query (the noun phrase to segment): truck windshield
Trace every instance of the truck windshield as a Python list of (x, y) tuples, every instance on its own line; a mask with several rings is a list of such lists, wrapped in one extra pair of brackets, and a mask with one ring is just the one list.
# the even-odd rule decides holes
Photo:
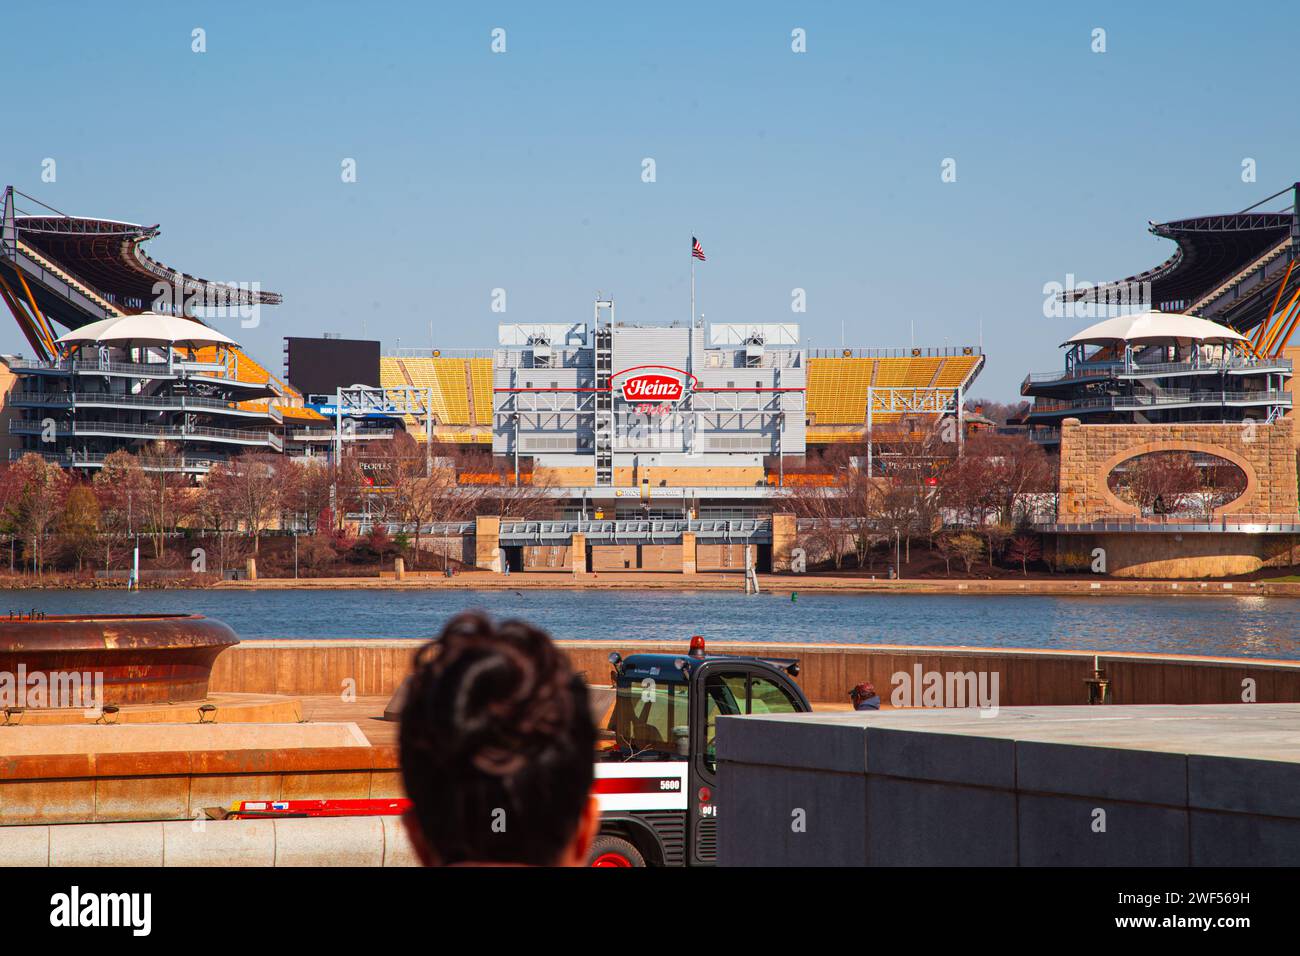
[(682, 682), (654, 681), (648, 679), (641, 683), (618, 683), (611, 722), (611, 728), (620, 751), (686, 757), (684, 753), (679, 754), (676, 738), (684, 738), (683, 747), (688, 746), (689, 697), (687, 684)]
[(704, 761), (710, 771), (716, 771), (716, 720), (719, 715), (793, 713), (802, 710), (794, 698), (783, 688), (767, 677), (744, 674), (717, 673), (709, 676), (705, 684), (706, 708), (706, 739)]

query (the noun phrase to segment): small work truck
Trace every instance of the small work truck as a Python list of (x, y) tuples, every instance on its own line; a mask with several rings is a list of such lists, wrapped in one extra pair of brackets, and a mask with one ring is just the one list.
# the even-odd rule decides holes
[(800, 668), (796, 659), (708, 654), (702, 636), (694, 636), (686, 654), (642, 653), (624, 658), (612, 652), (611, 696), (598, 727), (595, 791), (601, 811), (601, 827), (590, 857), (592, 867), (617, 867), (707, 865), (716, 862), (718, 801), (715, 737), (717, 716), (810, 711), (810, 703), (795, 680)]

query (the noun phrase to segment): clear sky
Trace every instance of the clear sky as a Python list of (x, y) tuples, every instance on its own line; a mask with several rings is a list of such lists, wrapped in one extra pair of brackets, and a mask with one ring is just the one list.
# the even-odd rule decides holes
[[(1043, 317), (1044, 283), (1121, 278), (1164, 260), (1174, 247), (1146, 233), (1146, 222), (1242, 209), (1300, 177), (1300, 130), (1288, 120), (1300, 12), (1293, 2), (1213, 2), (951, 3), (466, 3), (52, 2), (7, 8), (1, 73), (7, 124), (0, 179), (66, 212), (163, 226), (146, 250), (168, 265), (212, 279), (258, 283), (285, 296), (253, 329), (228, 329), (273, 370), (280, 367), (282, 336), (334, 332), (421, 347), (459, 348), (492, 346), (498, 321), (584, 321), (597, 290), (614, 295), (620, 320), (666, 322), (689, 316), (689, 239), (697, 234), (710, 258), (697, 269), (698, 307), (710, 321), (800, 321), (812, 347), (871, 346), (940, 345), (983, 344), (990, 359), (975, 392), (1010, 401), (1025, 372), (1059, 367), (1058, 343), (1083, 322)], [(12, 322), (1, 324), (0, 351), (26, 347)], [(792, 289), (806, 290), (806, 313), (791, 313)], [(505, 289), (505, 314), (492, 312), (493, 289)], [(1257, 183), (1242, 182), (1244, 159), (1254, 159)], [(56, 182), (41, 181), (44, 159), (55, 159)], [(192, 52), (194, 29), (205, 30), (206, 53)], [(793, 52), (793, 30), (805, 30), (806, 52)], [(956, 181), (942, 181), (944, 159), (955, 160)], [(356, 182), (343, 182), (344, 160), (355, 160)], [(505, 52), (492, 52), (495, 28), (504, 30)], [(1105, 52), (1093, 52), (1095, 29), (1105, 30)], [(654, 160), (654, 182), (643, 182), (644, 160)]]

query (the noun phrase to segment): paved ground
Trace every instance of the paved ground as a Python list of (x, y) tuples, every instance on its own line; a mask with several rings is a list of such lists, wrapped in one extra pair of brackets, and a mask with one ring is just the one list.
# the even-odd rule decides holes
[(1300, 763), (1300, 703), (1269, 704), (1153, 705), (1006, 707), (986, 714), (979, 709), (909, 708), (871, 714), (847, 712), (823, 715), (768, 715), (759, 719), (821, 725), (1001, 739), (1029, 742)]
[(396, 745), (398, 723), (382, 720), (384, 708), (388, 701), (389, 697), (359, 697), (353, 702), (342, 701), (337, 695), (300, 696), (304, 719), (311, 721), (324, 722), (353, 721), (372, 745)]

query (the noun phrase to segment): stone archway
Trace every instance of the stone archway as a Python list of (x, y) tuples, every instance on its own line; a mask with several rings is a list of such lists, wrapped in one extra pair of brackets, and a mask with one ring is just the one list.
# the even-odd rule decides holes
[(1077, 418), (1062, 422), (1058, 519), (1062, 523), (1092, 523), (1117, 518), (1136, 519), (1141, 509), (1117, 497), (1108, 487), (1108, 476), (1117, 465), (1144, 454), (1163, 451), (1200, 452), (1227, 460), (1242, 470), (1247, 480), (1246, 492), (1214, 511), (1216, 517), (1235, 514), (1296, 516), (1297, 509), (1296, 465), (1292, 419), (1284, 418), (1272, 423), (1138, 425), (1134, 424), (1082, 425)]
[(1110, 489), (1109, 478), (1113, 471), (1120, 465), (1147, 455), (1165, 452), (1182, 452), (1206, 454), (1237, 466), (1245, 475), (1246, 487), (1242, 493), (1222, 506), (1214, 509), (1212, 515), (1216, 518), (1239, 511), (1250, 511), (1243, 506), (1259, 493), (1259, 480), (1254, 468), (1247, 459), (1228, 449), (1198, 441), (1159, 441), (1145, 443), (1137, 448), (1117, 452), (1100, 464), (1099, 468), (1101, 479), (1100, 492), (1103, 498), (1113, 509), (1113, 514), (1139, 516), (1141, 512), (1138, 506), (1119, 497)]

